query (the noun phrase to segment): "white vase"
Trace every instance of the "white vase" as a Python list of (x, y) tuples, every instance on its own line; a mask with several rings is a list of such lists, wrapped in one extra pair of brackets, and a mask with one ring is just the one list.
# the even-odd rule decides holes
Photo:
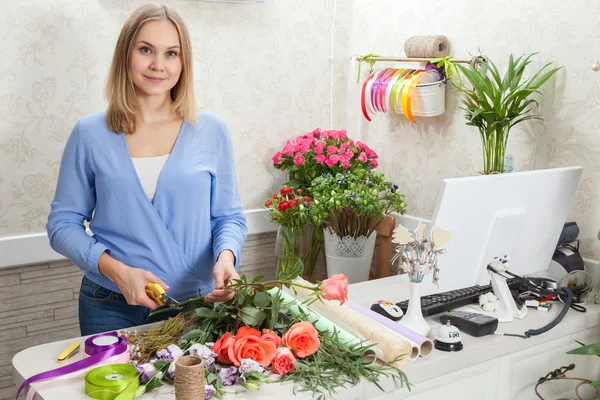
[(399, 323), (404, 326), (424, 336), (428, 336), (431, 329), (429, 325), (425, 320), (422, 313), (420, 297), (422, 282), (410, 282), (410, 296), (408, 308), (406, 313), (402, 318)]
[(347, 277), (349, 284), (362, 282), (368, 280), (371, 267), (375, 243), (377, 234), (374, 230), (369, 237), (363, 236), (356, 238), (349, 236), (341, 238), (334, 232), (326, 227), (324, 234), (325, 253), (327, 266), (327, 275), (330, 277), (335, 274), (343, 274)]

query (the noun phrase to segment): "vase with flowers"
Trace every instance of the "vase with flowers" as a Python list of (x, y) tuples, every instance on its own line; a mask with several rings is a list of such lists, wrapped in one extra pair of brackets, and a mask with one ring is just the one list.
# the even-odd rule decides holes
[(308, 196), (304, 195), (304, 190), (300, 188), (296, 189), (285, 186), (280, 189), (279, 193), (274, 194), (271, 199), (267, 200), (264, 205), (269, 211), (269, 216), (272, 221), (279, 225), (277, 234), (275, 250), (277, 261), (276, 277), (278, 278), (288, 273), (294, 269), (297, 263), (302, 264), (302, 271), (307, 251), (306, 247), (304, 231), (309, 215), (308, 210), (313, 200)]
[[(287, 173), (287, 178), (286, 186), (296, 189), (303, 189), (306, 196), (312, 196), (313, 188), (312, 183), (315, 178), (327, 174), (335, 174), (348, 171), (352, 173), (358, 170), (378, 167), (378, 154), (365, 144), (349, 138), (345, 130), (326, 130), (316, 129), (311, 132), (299, 136), (293, 140), (288, 140), (281, 151), (277, 152), (272, 159), (274, 167)], [(317, 258), (323, 249), (324, 243), (323, 229), (317, 219), (308, 222), (312, 227), (307, 257), (307, 264), (306, 273), (309, 277), (313, 276), (315, 266)]]
[(352, 171), (348, 170), (342, 172), (325, 174), (314, 179), (312, 183), (313, 199), (314, 206), (310, 209), (311, 217), (318, 224), (324, 226), (325, 248), (328, 277), (342, 272), (351, 284), (368, 280), (376, 234), (375, 230), (384, 217), (391, 212), (404, 213), (406, 206), (403, 195), (396, 185), (386, 180), (385, 175), (369, 168)]

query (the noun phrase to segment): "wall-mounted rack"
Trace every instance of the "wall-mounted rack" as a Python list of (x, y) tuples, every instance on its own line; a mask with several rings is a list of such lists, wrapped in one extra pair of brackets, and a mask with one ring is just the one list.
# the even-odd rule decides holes
[[(377, 56), (370, 56), (354, 56), (351, 57), (359, 61), (370, 62), (370, 61), (377, 62), (375, 61), (402, 62), (430, 62), (434, 60), (440, 60), (436, 58), (419, 58), (399, 57)], [(448, 62), (455, 63), (459, 63), (470, 64), (475, 61), (479, 60), (476, 58), (464, 58), (460, 59), (456, 58), (448, 58)], [(445, 58), (444, 56), (439, 58)]]

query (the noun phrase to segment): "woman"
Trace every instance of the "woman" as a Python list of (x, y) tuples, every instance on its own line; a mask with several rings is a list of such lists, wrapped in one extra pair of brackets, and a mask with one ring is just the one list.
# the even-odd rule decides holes
[[(85, 272), (79, 295), (79, 319), (82, 336), (148, 323), (149, 312), (159, 306), (144, 292), (147, 282), (159, 283), (176, 300), (182, 301), (201, 294), (210, 302), (230, 300), (234, 293), (223, 289), (227, 281), (238, 278), (240, 255), (247, 233), (245, 215), (238, 193), (231, 140), (225, 123), (213, 114), (195, 112), (190, 36), (180, 16), (168, 6), (146, 5), (136, 10), (125, 23), (118, 39), (107, 83), (108, 108), (106, 112), (83, 117), (75, 126), (64, 149), (56, 191), (46, 227), (51, 247), (71, 260)], [(93, 236), (87, 235), (83, 222), (89, 220)]]

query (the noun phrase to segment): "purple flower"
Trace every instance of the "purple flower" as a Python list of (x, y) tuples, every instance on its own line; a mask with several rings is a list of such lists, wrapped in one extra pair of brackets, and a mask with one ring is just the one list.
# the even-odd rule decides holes
[(241, 359), (241, 364), (239, 368), (239, 372), (242, 377), (247, 374), (251, 374), (252, 372), (256, 371), (260, 373), (264, 373), (264, 368), (254, 360), (250, 359)]
[(156, 355), (159, 360), (162, 360), (167, 362), (171, 362), (175, 360), (176, 360), (183, 355), (183, 352), (177, 345), (173, 344), (169, 345), (167, 349), (165, 349), (157, 351)]
[(394, 191), (398, 190), (398, 185), (394, 184), (392, 188), (391, 189), (392, 192), (396, 192)]
[(235, 384), (237, 379), (237, 368), (235, 367), (230, 367), (226, 368), (222, 368), (220, 372), (219, 373), (219, 378), (221, 379), (223, 386), (231, 386)]
[(204, 388), (204, 400), (210, 400), (216, 393), (216, 391), (213, 385), (205, 385)]
[(167, 375), (172, 379), (176, 378), (175, 377), (175, 368), (176, 368), (175, 364), (176, 364), (174, 360), (169, 366), (168, 370), (167, 371)]
[(214, 346), (214, 343), (212, 342), (208, 342), (204, 344), (206, 345), (205, 346), (209, 348), (211, 350), (213, 350)]
[(217, 354), (213, 352), (212, 348), (209, 348), (208, 346), (200, 344), (193, 344), (189, 349), (189, 353), (192, 355), (197, 355), (206, 360), (209, 358), (213, 358), (217, 356)]
[(137, 369), (138, 374), (140, 374), (140, 381), (142, 384), (146, 382), (155, 376), (156, 372), (156, 370), (153, 364), (154, 363), (143, 363), (145, 364), (140, 364), (136, 366), (136, 371)]
[(215, 368), (215, 358), (211, 357), (210, 357), (204, 360), (204, 368), (209, 371), (212, 372), (214, 372)]

